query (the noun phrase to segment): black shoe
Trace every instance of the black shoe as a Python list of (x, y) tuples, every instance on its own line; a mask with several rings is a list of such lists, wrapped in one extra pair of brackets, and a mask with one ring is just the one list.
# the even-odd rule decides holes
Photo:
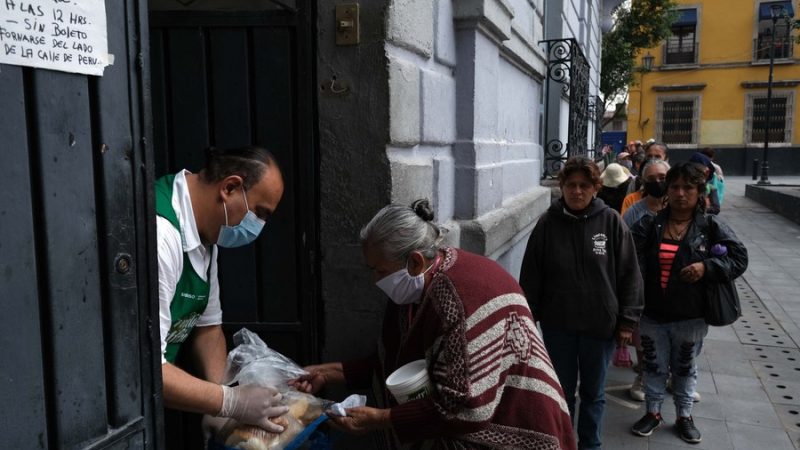
[(682, 417), (678, 418), (675, 424), (675, 426), (680, 437), (685, 441), (689, 443), (697, 443), (701, 442), (701, 434), (694, 424), (692, 417), (691, 416), (686, 418)]
[(647, 413), (638, 421), (632, 426), (631, 430), (633, 434), (644, 437), (650, 436), (655, 430), (663, 424), (663, 420), (660, 414)]

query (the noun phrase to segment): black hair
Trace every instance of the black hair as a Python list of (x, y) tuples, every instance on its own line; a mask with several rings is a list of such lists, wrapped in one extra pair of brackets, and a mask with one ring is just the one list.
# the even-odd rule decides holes
[(683, 179), (687, 183), (696, 187), (698, 191), (698, 208), (701, 212), (705, 212), (706, 177), (705, 172), (706, 167), (702, 164), (691, 162), (681, 162), (674, 165), (668, 170), (665, 180), (667, 187), (679, 179)]
[(434, 220), (434, 213), (429, 201), (426, 199), (418, 199), (411, 204), (412, 209), (418, 217), (427, 222), (430, 222)]
[(219, 149), (211, 147), (206, 150), (206, 162), (201, 174), (202, 179), (207, 183), (219, 182), (229, 176), (238, 175), (243, 179), (243, 187), (246, 191), (259, 181), (267, 168), (273, 166), (280, 170), (274, 155), (265, 148), (256, 146), (245, 146), (231, 149)]

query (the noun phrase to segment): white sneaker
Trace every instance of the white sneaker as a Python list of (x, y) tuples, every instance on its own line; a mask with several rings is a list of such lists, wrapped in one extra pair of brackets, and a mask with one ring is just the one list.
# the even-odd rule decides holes
[(629, 391), (629, 395), (633, 400), (641, 402), (645, 400), (645, 394), (643, 390), (643, 384), (642, 375), (640, 374), (636, 376), (636, 377)]
[(699, 392), (695, 391), (693, 395), (693, 402), (700, 402), (701, 400), (701, 394), (700, 396)]

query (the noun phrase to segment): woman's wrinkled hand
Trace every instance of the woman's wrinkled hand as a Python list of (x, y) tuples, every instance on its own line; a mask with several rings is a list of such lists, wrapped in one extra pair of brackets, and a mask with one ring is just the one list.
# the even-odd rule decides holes
[(331, 416), (329, 420), (335, 428), (353, 434), (364, 434), (374, 430), (389, 428), (391, 426), (389, 409), (381, 409), (369, 407), (358, 407), (354, 408), (348, 408), (346, 417)]
[(309, 375), (304, 375), (296, 379), (288, 381), (288, 384), (301, 392), (312, 394), (316, 394), (318, 392), (326, 385), (327, 381), (325, 374), (325, 368), (321, 365), (313, 365), (303, 368)]
[(704, 276), (705, 272), (705, 266), (703, 262), (696, 262), (685, 267), (680, 271), (679, 275), (680, 279), (686, 282), (690, 283), (694, 283), (700, 280)]

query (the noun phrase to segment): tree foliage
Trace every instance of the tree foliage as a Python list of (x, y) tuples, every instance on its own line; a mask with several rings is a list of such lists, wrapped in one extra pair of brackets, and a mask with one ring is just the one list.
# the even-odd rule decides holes
[(607, 111), (610, 102), (623, 93), (629, 85), (634, 84), (635, 60), (642, 49), (654, 47), (671, 34), (671, 25), (677, 18), (676, 4), (674, 0), (632, 0), (629, 5), (625, 2), (614, 11), (616, 18), (613, 29), (603, 36), (601, 58), (600, 91)]

